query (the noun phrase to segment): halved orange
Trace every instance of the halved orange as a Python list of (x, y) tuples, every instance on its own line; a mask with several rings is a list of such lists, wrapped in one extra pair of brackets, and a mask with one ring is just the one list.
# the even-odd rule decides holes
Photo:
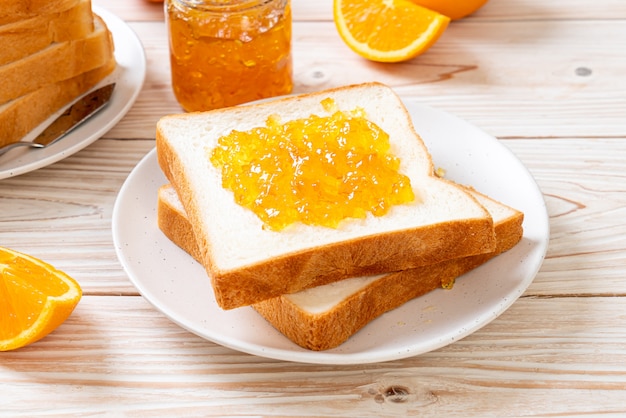
[(411, 0), (413, 3), (432, 10), (447, 16), (452, 20), (457, 20), (467, 16), (473, 13), (482, 7), (488, 0)]
[(78, 283), (66, 274), (58, 270), (49, 264), (31, 256), (6, 248), (0, 247), (0, 351), (6, 351), (19, 348), (41, 339), (61, 325), (71, 314), (82, 296), (82, 291)]
[(413, 58), (424, 52), (436, 42), (448, 26), (450, 19), (446, 16), (415, 4), (408, 0), (334, 0), (334, 20), (340, 36), (351, 49), (360, 55), (370, 60), (384, 62), (399, 62)]

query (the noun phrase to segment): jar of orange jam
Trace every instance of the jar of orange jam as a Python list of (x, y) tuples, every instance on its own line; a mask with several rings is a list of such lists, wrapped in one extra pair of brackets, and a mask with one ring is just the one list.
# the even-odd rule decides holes
[(167, 0), (165, 4), (166, 20), (168, 28), (172, 85), (177, 100), (186, 111), (204, 111), (290, 93), (292, 89), (291, 22), (291, 9), (289, 0)]

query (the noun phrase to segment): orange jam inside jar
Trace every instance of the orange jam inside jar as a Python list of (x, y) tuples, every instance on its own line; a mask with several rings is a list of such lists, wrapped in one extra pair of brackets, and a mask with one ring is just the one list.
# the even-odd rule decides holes
[(167, 0), (165, 7), (169, 38), (172, 85), (177, 100), (186, 111), (202, 111), (235, 105), (251, 101), (290, 93), (293, 87), (291, 45), (291, 10), (289, 0)]
[[(329, 116), (312, 116), (283, 123), (276, 115), (268, 118), (265, 125), (246, 131), (233, 131), (218, 140), (218, 145), (211, 150), (209, 158), (214, 166), (221, 169), (223, 187), (233, 191), (237, 203), (252, 210), (270, 229), (279, 231), (296, 222), (312, 225), (337, 228), (342, 221), (349, 218), (365, 218), (369, 212), (376, 216), (384, 216), (392, 206), (412, 202), (415, 197), (409, 178), (399, 172), (400, 160), (390, 153), (389, 135), (366, 118), (362, 108), (347, 112), (334, 109)], [(334, 102), (328, 98), (322, 104), (327, 108), (334, 108)]]

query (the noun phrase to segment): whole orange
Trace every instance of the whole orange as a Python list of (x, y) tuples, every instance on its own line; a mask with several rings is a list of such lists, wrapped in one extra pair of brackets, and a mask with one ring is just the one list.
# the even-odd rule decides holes
[(458, 20), (473, 13), (482, 7), (488, 0), (411, 0), (413, 3), (432, 10), (447, 16), (452, 20)]

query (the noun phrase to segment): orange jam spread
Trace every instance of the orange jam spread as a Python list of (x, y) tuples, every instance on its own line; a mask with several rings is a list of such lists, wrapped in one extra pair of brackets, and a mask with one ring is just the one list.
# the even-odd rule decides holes
[(442, 281), (441, 285), (443, 289), (447, 289), (448, 290), (453, 288), (455, 283), (455, 279), (453, 277), (452, 279), (446, 280), (442, 280)]
[[(166, 3), (166, 13), (169, 32), (171, 74), (173, 90), (178, 101), (186, 111), (202, 111), (235, 105), (264, 98), (290, 93), (292, 89), (291, 11), (289, 2), (285, 0), (257, 1), (233, 1), (193, 2), (189, 0), (173, 0)], [(205, 3), (208, 5), (192, 7), (194, 3)]]
[(277, 116), (268, 117), (266, 125), (243, 132), (235, 130), (219, 139), (217, 147), (211, 151), (210, 160), (214, 166), (221, 169), (223, 187), (233, 191), (237, 203), (252, 210), (271, 230), (280, 230), (295, 222), (335, 228), (346, 218), (364, 218), (368, 212), (376, 216), (386, 215), (391, 206), (412, 202), (415, 197), (408, 177), (399, 172), (400, 160), (391, 154), (388, 134), (366, 118), (363, 109), (356, 109), (350, 112), (338, 111), (332, 99), (325, 99), (322, 103), (327, 110), (331, 109), (330, 116), (312, 116), (282, 123)]

